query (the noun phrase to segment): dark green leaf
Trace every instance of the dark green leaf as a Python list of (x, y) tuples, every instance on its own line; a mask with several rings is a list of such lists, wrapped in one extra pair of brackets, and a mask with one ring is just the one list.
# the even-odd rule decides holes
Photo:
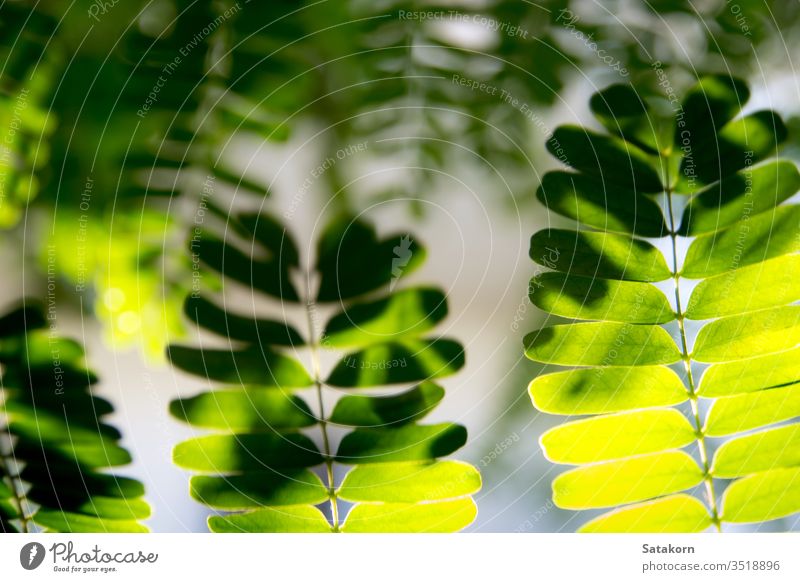
[(349, 426), (374, 427), (404, 424), (417, 421), (425, 416), (438, 405), (444, 396), (444, 389), (431, 382), (425, 382), (403, 393), (393, 396), (378, 397), (372, 396), (344, 396), (338, 400), (329, 420), (331, 423)]
[(346, 464), (381, 463), (404, 461), (427, 461), (448, 455), (465, 445), (467, 436), (466, 429), (462, 426), (450, 423), (444, 423), (435, 425), (408, 425), (396, 428), (359, 428), (342, 438), (337, 454), (337, 461)]
[(672, 276), (662, 253), (650, 243), (625, 236), (596, 232), (582, 232), (554, 229), (538, 231), (531, 239), (530, 256), (534, 261), (547, 268), (575, 275), (634, 281), (653, 282), (665, 280)]
[(407, 340), (376, 345), (348, 355), (335, 367), (327, 381), (330, 385), (342, 387), (372, 387), (395, 383), (418, 382), (452, 375), (464, 366), (465, 358), (462, 346), (455, 341), (444, 339), (432, 339), (430, 340)]

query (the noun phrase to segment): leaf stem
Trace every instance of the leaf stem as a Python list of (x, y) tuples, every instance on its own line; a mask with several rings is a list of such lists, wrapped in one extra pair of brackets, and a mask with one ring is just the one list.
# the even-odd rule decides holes
[(333, 464), (333, 458), (328, 431), (328, 423), (325, 411), (323, 397), (323, 384), (320, 371), (320, 363), (318, 350), (319, 344), (315, 329), (313, 315), (313, 302), (306, 300), (306, 313), (309, 336), (309, 345), (311, 353), (313, 378), (316, 390), (319, 413), (318, 420), (322, 436), (323, 452), (323, 457), (325, 461), (329, 500), (331, 509), (332, 527), (333, 532), (339, 532), (339, 520), (338, 503)]
[(683, 310), (680, 289), (680, 276), (678, 266), (677, 233), (673, 208), (673, 191), (667, 179), (666, 194), (670, 227), (669, 235), (671, 240), (672, 260), (672, 270), (676, 308), (676, 313), (680, 335), (681, 346), (681, 357), (687, 377), (688, 390), (692, 414), (696, 430), (699, 454), (702, 466), (706, 491), (711, 511), (711, 516), (717, 532), (721, 532), (721, 524), (717, 507), (717, 500), (714, 486), (713, 477), (710, 472), (709, 456), (703, 428), (703, 424), (699, 410), (697, 391), (691, 365), (691, 360), (685, 327), (685, 314)]

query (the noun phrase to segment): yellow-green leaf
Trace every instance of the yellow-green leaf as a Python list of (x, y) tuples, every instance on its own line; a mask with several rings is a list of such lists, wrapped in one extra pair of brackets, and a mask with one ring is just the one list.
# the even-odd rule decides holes
[(669, 408), (660, 408), (600, 416), (568, 423), (549, 430), (541, 438), (542, 447), (548, 459), (555, 463), (576, 464), (591, 463), (680, 448), (692, 443), (696, 438), (696, 431), (679, 411)]
[(697, 237), (688, 249), (681, 275), (693, 279), (704, 278), (758, 263), (764, 260), (800, 251), (800, 238), (796, 234), (800, 226), (800, 205), (787, 205), (776, 208), (774, 212), (766, 212), (753, 217), (748, 216), (727, 228), (714, 233)]
[(577, 319), (635, 323), (666, 323), (672, 321), (675, 315), (665, 295), (658, 289), (652, 285), (645, 283), (576, 276), (555, 272), (548, 272), (536, 276), (531, 281), (529, 287), (529, 295), (533, 304), (551, 314)]
[(671, 272), (662, 253), (650, 243), (629, 236), (599, 232), (576, 231), (556, 229), (540, 230), (532, 236), (529, 254), (532, 260), (547, 268), (575, 275), (632, 281), (653, 282), (662, 281), (671, 277)]
[(534, 406), (543, 412), (566, 415), (599, 414), (650, 407), (675, 405), (688, 400), (688, 393), (683, 383), (675, 372), (664, 366), (642, 366), (638, 367), (618, 367), (579, 369), (542, 375), (532, 381), (529, 390)]
[(787, 350), (800, 345), (800, 306), (785, 306), (748, 314), (732, 316), (713, 321), (702, 328), (698, 334), (692, 357), (701, 362), (723, 362), (744, 359)]
[(598, 322), (560, 325), (543, 328), (525, 336), (526, 356), (537, 362), (565, 365), (626, 366), (668, 364), (680, 361), (681, 355), (676, 344), (665, 330), (658, 326)]
[(427, 288), (411, 288), (398, 291), (385, 298), (370, 302), (354, 304), (330, 320), (323, 334), (321, 342), (323, 346), (334, 348), (367, 346), (407, 337), (419, 336), (431, 330), (447, 316), (447, 308), (446, 297), (440, 290)]
[(691, 319), (708, 319), (745, 313), (788, 304), (800, 300), (800, 255), (788, 255), (732, 271), (706, 279), (699, 284), (692, 293), (685, 315)]
[(732, 478), (778, 468), (784, 468), (800, 466), (800, 423), (763, 431), (729, 440), (722, 445), (715, 454), (711, 471), (715, 477)]
[(688, 489), (703, 481), (703, 472), (694, 460), (686, 453), (674, 451), (642, 456), (590, 465), (568, 471), (558, 476), (553, 483), (553, 499), (557, 506), (566, 509), (586, 509), (612, 507), (618, 505), (642, 501)]
[(733, 482), (726, 490), (722, 502), (722, 519), (727, 522), (740, 523), (751, 523), (771, 520), (786, 517), (800, 511), (800, 468), (790, 468), (786, 469), (777, 469), (755, 474)]
[(315, 507), (306, 505), (272, 508), (265, 508), (251, 512), (210, 517), (208, 521), (209, 527), (212, 532), (223, 533), (322, 533), (331, 532), (332, 528), (320, 510)]
[(784, 388), (777, 388), (733, 396), (720, 398), (715, 401), (710, 410), (706, 421), (705, 432), (708, 436), (715, 437), (737, 433), (791, 419), (800, 416), (800, 391), (797, 386), (791, 385)]
[(471, 465), (456, 461), (440, 461), (431, 463), (391, 463), (375, 465), (364, 465), (356, 467), (347, 474), (337, 493), (339, 498), (349, 501), (366, 502), (416, 503), (458, 498), (476, 493), (481, 488), (481, 478), (479, 472)]
[(782, 352), (735, 362), (712, 365), (706, 370), (701, 379), (698, 393), (706, 397), (725, 396), (742, 393), (752, 392), (779, 386), (788, 385), (800, 381), (800, 347)]
[(444, 533), (457, 532), (472, 523), (477, 515), (477, 508), (473, 500), (469, 497), (442, 502), (414, 504), (397, 503), (373, 504), (359, 503), (351, 509), (341, 529), (346, 533)]
[(582, 526), (579, 531), (585, 533), (690, 533), (701, 532), (714, 525), (705, 505), (694, 496), (679, 494), (618, 509), (600, 516)]

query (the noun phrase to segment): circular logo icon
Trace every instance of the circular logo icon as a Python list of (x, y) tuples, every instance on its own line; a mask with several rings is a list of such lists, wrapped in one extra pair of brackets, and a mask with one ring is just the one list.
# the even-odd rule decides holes
[(23, 568), (27, 570), (33, 570), (41, 565), (45, 557), (45, 549), (43, 545), (37, 542), (30, 542), (23, 546), (20, 552), (20, 562)]

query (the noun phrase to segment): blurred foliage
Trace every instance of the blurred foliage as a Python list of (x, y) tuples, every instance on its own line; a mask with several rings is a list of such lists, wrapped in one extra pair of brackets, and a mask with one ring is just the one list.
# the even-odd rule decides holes
[(92, 387), (98, 380), (85, 366), (83, 348), (77, 343), (59, 336), (50, 309), (46, 320), (42, 309), (28, 305), (12, 311), (0, 317), (0, 362), (2, 366), (0, 411), (3, 419), (0, 425), (0, 532), (140, 532), (148, 530), (139, 521), (150, 516), (150, 508), (143, 499), (144, 487), (138, 481), (107, 472), (108, 468), (129, 464), (131, 456), (119, 443), (121, 434), (101, 419), (114, 410), (108, 401), (93, 394)]
[[(423, 0), (355, 0), (317, 3), (162, 0), (116, 3), (15, 0), (5, 2), (0, 10), (2, 79), (0, 83), (0, 119), (5, 136), (0, 164), (0, 224), (9, 229), (19, 222), (31, 200), (42, 212), (40, 248), (26, 248), (41, 255), (44, 241), (59, 240), (57, 268), (106, 322), (116, 345), (139, 344), (160, 355), (165, 331), (180, 332), (172, 312), (190, 285), (189, 259), (169, 252), (204, 202), (203, 183), (213, 179), (215, 196), (225, 199), (244, 192), (257, 198), (268, 195), (264, 167), (245, 172), (240, 153), (243, 136), (281, 144), (300, 128), (314, 127), (319, 132), (314, 144), (321, 161), (354, 144), (369, 143), (368, 151), (331, 166), (314, 185), (314, 193), (331, 198), (340, 210), (357, 211), (361, 201), (405, 197), (418, 212), (423, 193), (438, 191), (441, 175), (466, 166), (490, 176), (497, 171), (519, 196), (528, 196), (533, 173), (529, 151), (551, 132), (547, 122), (549, 108), (562, 106), (568, 86), (587, 78), (602, 86), (621, 77), (598, 57), (598, 50), (614, 57), (640, 88), (657, 86), (651, 63), (658, 59), (679, 85), (699, 71), (759, 71), (758, 50), (797, 38), (797, 4), (782, 2), (712, 2), (701, 15), (688, 0), (591, 2), (583, 1), (460, 0), (445, 3)], [(344, 188), (359, 163), (404, 168), (387, 183)], [(69, 232), (79, 222), (87, 225), (85, 265), (76, 255)]]
[[(370, 224), (345, 216), (335, 220), (320, 234), (313, 270), (305, 270), (298, 246), (279, 220), (265, 213), (243, 213), (231, 218), (227, 233), (212, 225), (191, 234), (189, 245), (198, 269), (197, 286), (186, 300), (185, 315), (198, 329), (222, 340), (218, 348), (210, 338), (195, 346), (170, 345), (169, 354), (173, 366), (222, 385), (217, 389), (171, 402), (170, 410), (176, 418), (197, 428), (216, 431), (178, 444), (172, 457), (177, 465), (202, 474), (191, 478), (193, 498), (221, 512), (208, 520), (212, 532), (445, 532), (461, 530), (473, 521), (478, 511), (471, 496), (481, 488), (480, 474), (473, 466), (444, 459), (466, 443), (466, 427), (453, 423), (420, 423), (441, 403), (445, 390), (434, 381), (457, 373), (466, 362), (463, 347), (455, 340), (429, 335), (448, 314), (445, 293), (433, 287), (399, 287), (400, 280), (421, 266), (426, 252), (410, 235), (379, 236)], [(210, 295), (201, 282), (207, 272), (226, 279), (222, 292)], [(303, 334), (283, 318), (294, 309), (303, 311), (309, 329)], [(323, 351), (338, 359), (330, 374), (321, 376)], [(330, 412), (323, 402), (337, 392), (343, 392)], [(305, 289), (292, 284), (296, 273), (302, 273)], [(333, 432), (345, 432), (334, 452)], [(334, 476), (344, 466), (348, 469), (341, 483)], [(322, 310), (334, 310), (323, 326)], [(308, 391), (314, 412), (301, 394)], [(269, 310), (269, 298), (281, 303)], [(244, 286), (243, 297), (235, 291)]]

